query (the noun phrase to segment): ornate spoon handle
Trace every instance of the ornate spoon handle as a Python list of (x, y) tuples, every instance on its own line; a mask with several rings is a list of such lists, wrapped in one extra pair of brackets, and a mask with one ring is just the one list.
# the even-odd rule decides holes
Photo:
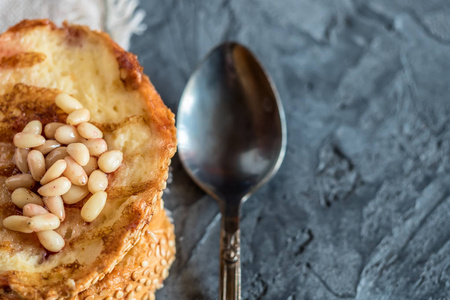
[(241, 300), (241, 274), (240, 251), (240, 241), (239, 216), (231, 218), (222, 215), (222, 221), (220, 251), (220, 269), (219, 300)]

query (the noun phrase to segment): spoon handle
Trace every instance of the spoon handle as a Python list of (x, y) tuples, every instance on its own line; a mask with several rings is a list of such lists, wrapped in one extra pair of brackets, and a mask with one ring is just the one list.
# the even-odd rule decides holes
[(221, 230), (220, 257), (220, 275), (219, 300), (237, 300), (241, 299), (241, 274), (240, 251), (240, 241), (239, 218), (238, 216), (232, 218), (222, 215)]

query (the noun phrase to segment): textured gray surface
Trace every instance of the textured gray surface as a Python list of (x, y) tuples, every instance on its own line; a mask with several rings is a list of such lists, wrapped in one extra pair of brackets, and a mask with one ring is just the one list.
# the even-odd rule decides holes
[[(450, 99), (450, 3), (446, 1), (426, 0), (337, 1), (333, 0), (163, 1), (147, 1), (141, 3), (146, 12), (148, 29), (143, 36), (133, 38), (131, 50), (139, 55), (139, 59), (164, 100), (173, 111), (177, 110), (179, 98), (190, 73), (209, 49), (224, 40), (236, 40), (250, 47), (269, 71), (278, 89), (285, 107), (289, 132), (287, 155), (278, 175), (245, 204), (242, 215), (243, 299), (450, 299)], [(175, 157), (173, 161), (173, 180), (165, 197), (167, 207), (173, 211), (177, 237), (177, 258), (164, 288), (157, 295), (157, 299), (216, 299), (218, 285), (219, 214), (217, 204), (192, 183)]]

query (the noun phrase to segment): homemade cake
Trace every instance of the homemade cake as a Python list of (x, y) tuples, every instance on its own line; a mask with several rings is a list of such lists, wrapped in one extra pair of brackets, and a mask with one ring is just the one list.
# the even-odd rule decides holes
[[(174, 116), (164, 104), (140, 66), (135, 56), (123, 50), (104, 33), (90, 30), (86, 27), (66, 24), (60, 29), (48, 20), (25, 20), (0, 35), (0, 299), (153, 299), (154, 291), (161, 286), (175, 255), (173, 227), (163, 209), (162, 192), (166, 185), (170, 160), (176, 150)], [(75, 97), (90, 114), (90, 122), (102, 131), (108, 150), (119, 150), (124, 156), (118, 169), (108, 174), (107, 199), (103, 209), (92, 221), (82, 217), (80, 210), (92, 194), (77, 203), (64, 205), (65, 215), (58, 228), (54, 229), (64, 240), (63, 249), (55, 252), (48, 251), (40, 243), (36, 233), (22, 233), (5, 228), (2, 223), (6, 217), (25, 213), (11, 200), (11, 192), (4, 183), (10, 176), (23, 173), (30, 174), (13, 158), (16, 149), (12, 139), (32, 120), (40, 121), (43, 127), (52, 122), (71, 123), (67, 113), (55, 104), (55, 99), (62, 93)], [(31, 177), (41, 179), (35, 172)], [(37, 193), (38, 185), (32, 190)]]

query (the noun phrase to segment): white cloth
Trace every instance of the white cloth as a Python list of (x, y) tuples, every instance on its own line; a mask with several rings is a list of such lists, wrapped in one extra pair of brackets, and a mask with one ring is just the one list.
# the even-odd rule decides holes
[(59, 26), (65, 19), (71, 23), (87, 25), (93, 29), (100, 29), (107, 32), (116, 42), (124, 48), (128, 49), (132, 34), (140, 34), (144, 32), (146, 27), (143, 21), (146, 13), (142, 10), (137, 8), (139, 0), (33, 0), (0, 0), (0, 32), (4, 32), (9, 27), (24, 19), (48, 18)]

